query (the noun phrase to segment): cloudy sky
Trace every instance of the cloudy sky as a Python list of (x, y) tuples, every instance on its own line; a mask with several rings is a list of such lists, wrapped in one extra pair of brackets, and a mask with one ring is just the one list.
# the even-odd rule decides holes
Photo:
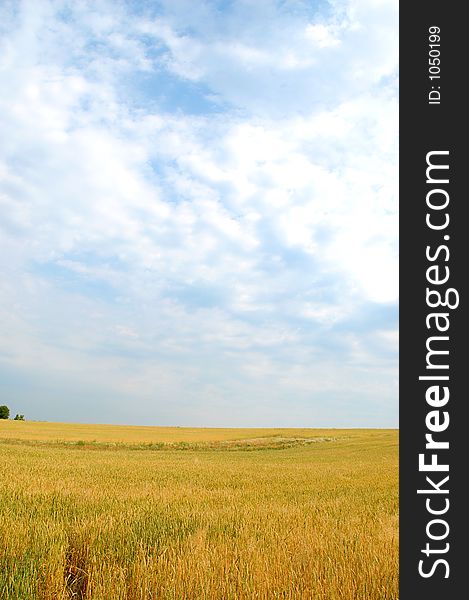
[(397, 0), (149, 0), (145, 1), (67, 0), (0, 0), (0, 402), (31, 419), (166, 425), (249, 426), (397, 426)]

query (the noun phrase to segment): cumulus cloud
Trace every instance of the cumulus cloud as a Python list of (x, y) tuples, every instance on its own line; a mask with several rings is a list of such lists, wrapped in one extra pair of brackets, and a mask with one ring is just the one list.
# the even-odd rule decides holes
[[(3, 3), (0, 74), (0, 115), (1, 295), (3, 342), (0, 352), (5, 391), (30, 417), (63, 419), (210, 425), (396, 425), (397, 205), (396, 5), (393, 1), (355, 0), (328, 4), (257, 2), (215, 3), (158, 2), (148, 4), (52, 1)], [(84, 414), (78, 396), (94, 408)]]

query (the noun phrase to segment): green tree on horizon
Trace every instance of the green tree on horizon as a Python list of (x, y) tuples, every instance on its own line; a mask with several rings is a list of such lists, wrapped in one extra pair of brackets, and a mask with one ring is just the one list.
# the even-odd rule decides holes
[(10, 411), (7, 405), (0, 405), (0, 419), (9, 419)]

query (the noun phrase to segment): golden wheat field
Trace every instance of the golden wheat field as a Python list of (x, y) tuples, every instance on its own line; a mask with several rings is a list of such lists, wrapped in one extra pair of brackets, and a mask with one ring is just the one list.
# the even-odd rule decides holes
[(394, 430), (230, 429), (150, 428), (5, 421), (0, 423), (1, 472), (0, 513), (0, 599), (13, 600), (91, 599), (96, 600), (205, 600), (283, 599), (334, 600), (389, 600), (398, 598), (398, 433)]

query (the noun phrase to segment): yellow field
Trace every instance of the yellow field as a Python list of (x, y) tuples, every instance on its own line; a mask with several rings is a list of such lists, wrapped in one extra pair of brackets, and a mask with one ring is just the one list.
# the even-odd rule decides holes
[(0, 424), (0, 598), (11, 600), (59, 599), (128, 600), (166, 599), (179, 600), (297, 599), (320, 600), (398, 600), (398, 433), (393, 430), (306, 430), (148, 428), (11, 422)]

